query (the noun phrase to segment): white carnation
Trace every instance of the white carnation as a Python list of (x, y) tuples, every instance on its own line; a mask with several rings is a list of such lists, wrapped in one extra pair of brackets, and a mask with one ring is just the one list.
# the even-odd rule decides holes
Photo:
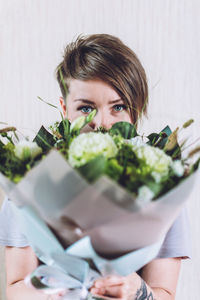
[(38, 146), (36, 142), (32, 142), (25, 140), (21, 140), (15, 147), (15, 154), (19, 159), (24, 160), (25, 160), (37, 157), (38, 155), (42, 153), (42, 149)]
[(143, 146), (139, 146), (141, 147), (133, 146), (134, 153), (135, 152), (137, 157), (141, 160), (141, 167), (143, 167), (143, 171), (144, 170), (149, 173), (153, 176), (156, 182), (159, 182), (169, 174), (169, 170), (173, 163), (171, 157), (167, 155), (164, 151), (158, 148), (150, 146), (151, 145), (147, 145)]
[(143, 137), (139, 136), (137, 136), (135, 137), (130, 139), (129, 142), (131, 145), (140, 147), (141, 146), (146, 146), (147, 145), (144, 141)]
[(69, 162), (72, 166), (76, 166), (78, 167), (83, 165), (93, 159), (99, 155), (103, 155), (107, 158), (114, 157), (117, 153), (117, 147), (114, 142), (112, 138), (108, 133), (104, 134), (100, 132), (98, 133), (92, 132), (88, 132), (90, 133), (83, 133), (76, 137), (72, 142), (69, 148)]

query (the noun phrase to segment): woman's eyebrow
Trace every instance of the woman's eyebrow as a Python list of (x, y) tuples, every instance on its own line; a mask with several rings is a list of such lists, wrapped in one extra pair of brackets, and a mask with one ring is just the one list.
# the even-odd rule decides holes
[(110, 104), (113, 104), (119, 102), (119, 101), (123, 101), (124, 100), (120, 98), (118, 99), (107, 102)]
[[(87, 99), (75, 99), (74, 102), (79, 102), (77, 101), (89, 104), (94, 104), (96, 103), (92, 101)], [(116, 103), (120, 101), (122, 101), (124, 100), (120, 98), (118, 99), (109, 101), (108, 104), (112, 104)]]
[(79, 102), (77, 101), (89, 104), (96, 104), (92, 101), (87, 99), (75, 99), (74, 102)]

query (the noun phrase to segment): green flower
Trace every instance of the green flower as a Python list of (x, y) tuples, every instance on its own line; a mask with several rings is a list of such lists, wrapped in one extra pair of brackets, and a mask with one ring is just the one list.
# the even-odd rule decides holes
[(69, 158), (69, 163), (74, 167), (79, 167), (85, 164), (96, 157), (100, 155), (104, 155), (106, 158), (110, 158), (115, 156), (117, 153), (117, 147), (111, 136), (108, 133), (104, 134), (100, 132), (96, 133), (94, 132), (90, 132), (88, 133), (83, 133), (76, 137), (72, 142), (69, 148), (68, 156)]

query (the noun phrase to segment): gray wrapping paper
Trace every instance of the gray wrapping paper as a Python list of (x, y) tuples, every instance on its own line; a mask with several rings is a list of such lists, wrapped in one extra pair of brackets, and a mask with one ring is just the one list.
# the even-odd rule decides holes
[(84, 178), (79, 175), (78, 172), (72, 169), (64, 158), (56, 151), (51, 151), (42, 161), (29, 172), (21, 182), (13, 187), (9, 193), (9, 198), (19, 207), (30, 205), (38, 214), (50, 227), (65, 247), (85, 236), (90, 236), (94, 249), (100, 254), (110, 256), (121, 255), (127, 252), (153, 244), (162, 238), (167, 232), (179, 213), (183, 205), (188, 198), (199, 173), (198, 171), (193, 174), (176, 187), (155, 201), (142, 205), (129, 193), (112, 180), (104, 176), (98, 180), (92, 185), (86, 182)]

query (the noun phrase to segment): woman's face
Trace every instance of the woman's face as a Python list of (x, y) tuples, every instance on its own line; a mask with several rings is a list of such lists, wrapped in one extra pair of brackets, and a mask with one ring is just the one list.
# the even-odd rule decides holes
[(66, 101), (66, 106), (63, 98), (60, 98), (60, 102), (63, 110), (64, 116), (66, 116), (71, 122), (75, 119), (80, 116), (87, 116), (92, 110), (96, 109), (97, 111), (96, 115), (91, 123), (89, 124), (91, 128), (95, 130), (101, 126), (107, 129), (111, 128), (113, 124), (117, 122), (122, 121), (132, 122), (128, 108), (113, 88), (103, 81), (98, 79), (92, 80), (83, 81), (81, 80), (71, 79), (69, 83), (69, 89)]

